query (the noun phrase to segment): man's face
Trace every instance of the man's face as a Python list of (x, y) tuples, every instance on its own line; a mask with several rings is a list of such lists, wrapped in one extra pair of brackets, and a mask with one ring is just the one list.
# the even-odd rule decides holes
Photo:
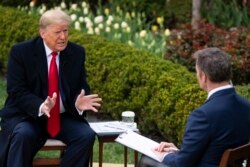
[(68, 31), (69, 27), (67, 23), (61, 23), (59, 24), (52, 24), (48, 26), (44, 29), (41, 29), (40, 31), (40, 35), (43, 39), (47, 46), (53, 51), (58, 52), (63, 50), (66, 48), (68, 41)]

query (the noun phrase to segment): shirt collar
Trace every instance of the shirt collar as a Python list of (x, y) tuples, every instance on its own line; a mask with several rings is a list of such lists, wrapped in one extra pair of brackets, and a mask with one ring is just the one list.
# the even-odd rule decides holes
[(224, 86), (223, 86), (213, 89), (209, 91), (207, 99), (209, 99), (213, 93), (214, 94), (216, 92), (220, 91), (221, 90), (232, 88), (233, 88), (233, 85), (229, 84)]
[(46, 56), (49, 57), (53, 51), (48, 47), (44, 41), (43, 41), (45, 48)]

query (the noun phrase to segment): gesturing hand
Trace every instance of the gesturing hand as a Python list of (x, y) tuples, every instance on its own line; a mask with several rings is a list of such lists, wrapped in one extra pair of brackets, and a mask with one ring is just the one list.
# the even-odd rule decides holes
[(100, 99), (97, 94), (87, 95), (85, 95), (85, 91), (82, 89), (81, 93), (78, 96), (76, 100), (76, 103), (75, 104), (77, 108), (78, 109), (82, 111), (89, 110), (91, 110), (95, 112), (99, 112), (98, 111), (96, 108), (96, 107), (100, 107), (101, 106), (100, 102), (102, 101), (101, 97)]
[(56, 101), (57, 95), (56, 93), (53, 93), (52, 97), (50, 97), (48, 96), (42, 105), (41, 112), (41, 113), (45, 114), (49, 119), (50, 116), (50, 112), (51, 110), (54, 106)]

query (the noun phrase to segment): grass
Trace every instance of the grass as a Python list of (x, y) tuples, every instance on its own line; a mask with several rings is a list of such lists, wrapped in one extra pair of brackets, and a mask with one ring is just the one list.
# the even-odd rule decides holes
[[(124, 161), (124, 147), (121, 145), (117, 143), (113, 142), (114, 143), (104, 143), (103, 148), (103, 162), (108, 163), (123, 163)], [(0, 109), (3, 106), (6, 98), (6, 81), (2, 79), (0, 79)], [(37, 155), (37, 157), (54, 157), (59, 156), (59, 151), (39, 151)], [(96, 139), (94, 144), (93, 153), (93, 162), (98, 162), (99, 148), (99, 144), (97, 139)], [(134, 151), (130, 149), (128, 149), (128, 163), (132, 164), (133, 162), (134, 164)]]

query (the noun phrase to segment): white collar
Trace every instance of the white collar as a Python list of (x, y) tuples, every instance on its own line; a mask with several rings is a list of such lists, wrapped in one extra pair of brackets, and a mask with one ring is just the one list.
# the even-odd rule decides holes
[(43, 41), (45, 48), (46, 55), (47, 57), (50, 56), (53, 51), (54, 50), (52, 50), (48, 47), (44, 41)]
[(211, 95), (215, 93), (216, 92), (220, 91), (221, 90), (232, 88), (233, 88), (233, 85), (229, 84), (224, 86), (218, 87), (209, 91), (207, 99), (209, 99)]

